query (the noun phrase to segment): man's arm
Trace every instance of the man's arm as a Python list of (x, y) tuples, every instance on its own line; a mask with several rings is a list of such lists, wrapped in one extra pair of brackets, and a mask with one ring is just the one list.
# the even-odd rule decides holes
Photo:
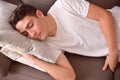
[(115, 67), (116, 67), (118, 60), (118, 50), (117, 45), (116, 32), (116, 28), (114, 20), (112, 14), (108, 11), (100, 7), (93, 4), (90, 4), (90, 7), (87, 17), (93, 19), (98, 20), (100, 23), (100, 25), (106, 39), (109, 49), (109, 54), (106, 59), (105, 64), (103, 68), (103, 70), (106, 70), (107, 66), (108, 68), (108, 65), (113, 72)]
[(58, 58), (55, 64), (50, 63), (37, 58), (38, 57), (36, 57), (32, 55), (23, 55), (32, 62), (39, 67), (43, 69), (54, 78), (56, 79), (54, 80), (75, 80), (75, 74), (73, 69), (69, 62), (63, 53), (61, 53)]

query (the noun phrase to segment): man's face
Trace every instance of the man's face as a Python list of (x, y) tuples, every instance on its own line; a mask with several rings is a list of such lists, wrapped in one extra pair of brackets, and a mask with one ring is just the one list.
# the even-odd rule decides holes
[(27, 16), (25, 17), (16, 24), (16, 28), (19, 32), (28, 37), (34, 39), (41, 40), (45, 40), (48, 36), (48, 28), (46, 26), (45, 27), (41, 21), (42, 19), (38, 17), (31, 16)]

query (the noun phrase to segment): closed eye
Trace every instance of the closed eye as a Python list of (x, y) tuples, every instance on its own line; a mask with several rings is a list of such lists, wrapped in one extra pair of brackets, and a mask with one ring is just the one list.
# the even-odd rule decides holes
[(25, 36), (28, 36), (29, 35), (28, 32), (24, 31), (22, 34)]
[(27, 29), (29, 29), (33, 27), (33, 23), (30, 22), (26, 28)]

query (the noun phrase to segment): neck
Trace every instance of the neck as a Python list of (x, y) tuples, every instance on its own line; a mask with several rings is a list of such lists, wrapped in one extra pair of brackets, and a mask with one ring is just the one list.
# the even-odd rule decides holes
[(54, 37), (56, 33), (57, 29), (56, 23), (53, 18), (49, 13), (46, 17), (46, 24), (47, 22), (46, 26), (47, 26), (49, 31), (49, 35), (47, 36), (51, 37)]

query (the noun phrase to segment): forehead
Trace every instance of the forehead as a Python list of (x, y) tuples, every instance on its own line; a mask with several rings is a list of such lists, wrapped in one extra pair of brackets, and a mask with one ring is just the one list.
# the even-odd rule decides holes
[(31, 17), (29, 16), (27, 16), (22, 19), (23, 20), (18, 21), (18, 23), (16, 25), (16, 29), (21, 32), (23, 32), (31, 19)]

